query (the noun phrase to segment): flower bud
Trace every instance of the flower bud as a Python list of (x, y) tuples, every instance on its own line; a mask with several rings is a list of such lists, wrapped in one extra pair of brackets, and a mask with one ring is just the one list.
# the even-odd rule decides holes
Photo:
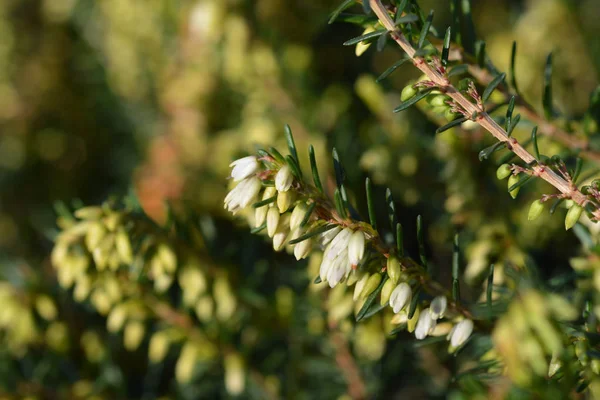
[(291, 186), (293, 182), (293, 177), (291, 169), (286, 163), (277, 173), (275, 177), (275, 186), (278, 192), (284, 192), (288, 191)]
[(388, 279), (384, 284), (381, 291), (380, 298), (380, 305), (385, 305), (390, 299), (391, 294), (395, 288), (395, 285), (391, 279)]
[[(508, 180), (507, 187), (509, 188), (511, 187), (518, 182), (519, 182), (519, 178), (518, 175), (511, 175)], [(512, 198), (515, 199), (520, 189), (520, 187), (519, 187), (509, 192)]]
[(273, 236), (273, 248), (276, 252), (282, 250), (286, 242), (287, 237), (289, 233), (289, 229), (281, 224), (278, 227), (278, 228)]
[(124, 346), (127, 350), (132, 351), (136, 350), (139, 346), (144, 338), (145, 330), (144, 324), (140, 321), (130, 321), (126, 326), (124, 332)]
[(496, 173), (497, 179), (501, 180), (506, 178), (512, 174), (511, 168), (509, 164), (503, 164), (497, 169)]
[(431, 100), (429, 104), (434, 107), (447, 107), (446, 101), (447, 99), (447, 97), (443, 95), (435, 95)]
[[(367, 41), (361, 41), (356, 44), (355, 51), (356, 56), (359, 57), (371, 46), (371, 42)], [(375, 31), (375, 28), (373, 26), (369, 26), (363, 31), (363, 35), (370, 33)]]
[(367, 281), (360, 295), (361, 298), (365, 298), (369, 296), (370, 294), (374, 292), (379, 285), (382, 279), (382, 275), (378, 273), (374, 273), (376, 274), (371, 275)]
[(112, 333), (119, 332), (122, 328), (126, 321), (128, 312), (127, 311), (127, 307), (123, 304), (119, 304), (112, 309), (109, 314), (106, 322), (107, 324), (107, 330)]
[(257, 228), (264, 224), (266, 220), (269, 207), (267, 206), (263, 206), (255, 209), (255, 227)]
[(565, 218), (565, 229), (568, 230), (572, 228), (577, 222), (581, 216), (583, 209), (582, 207), (576, 204), (575, 203), (568, 211)]
[(303, 241), (296, 244), (294, 248), (294, 255), (296, 258), (298, 260), (306, 258), (310, 253), (310, 251), (312, 247), (312, 241), (311, 239), (307, 239)]
[(225, 380), (225, 386), (229, 395), (234, 396), (238, 396), (244, 391), (245, 385), (245, 369), (243, 359), (237, 354), (231, 353), (226, 355), (224, 360)]
[(258, 159), (254, 156), (247, 156), (234, 161), (228, 166), (233, 167), (231, 174), (231, 176), (235, 182), (237, 182), (251, 175), (257, 171), (259, 167)]
[(354, 292), (353, 296), (353, 300), (356, 301), (359, 299), (360, 295), (366, 284), (370, 276), (368, 273), (364, 273), (358, 280), (356, 283)]
[(177, 265), (177, 259), (176, 255), (174, 251), (170, 245), (166, 243), (161, 243), (157, 249), (157, 255), (160, 259), (166, 272), (171, 273), (175, 272)]
[(404, 87), (401, 93), (401, 101), (406, 101), (410, 99), (416, 95), (417, 91), (413, 86), (412, 84), (411, 84)]
[(473, 330), (474, 325), (472, 320), (468, 319), (464, 319), (454, 326), (449, 335), (450, 339), (450, 343), (452, 347), (456, 348), (462, 345), (470, 336)]
[(416, 326), (415, 331), (415, 335), (416, 339), (421, 340), (425, 338), (436, 326), (436, 320), (431, 318), (431, 314), (429, 309), (425, 309), (419, 316)]
[(97, 206), (87, 206), (89, 207), (84, 207), (80, 208), (74, 212), (75, 217), (80, 218), (78, 219), (94, 220), (98, 219), (103, 216), (103, 211), (101, 207)]
[(535, 200), (537, 201), (532, 202), (528, 213), (528, 220), (531, 221), (537, 219), (543, 211), (544, 207), (543, 203), (539, 200)]
[(272, 238), (274, 236), (278, 226), (280, 218), (280, 215), (279, 210), (273, 207), (268, 210), (266, 221), (267, 219), (267, 232), (269, 237)]
[(444, 115), (447, 121), (450, 122), (457, 118), (458, 114), (453, 111), (452, 110), (451, 108), (447, 108), (445, 112), (444, 111)]
[(348, 245), (348, 255), (349, 261), (353, 267), (357, 266), (361, 259), (363, 258), (365, 249), (365, 237), (363, 231), (355, 231), (350, 237)]
[(390, 305), (392, 308), (394, 313), (398, 313), (410, 302), (412, 295), (412, 291), (410, 287), (407, 283), (403, 282), (395, 287), (390, 296)]
[(40, 295), (36, 297), (35, 305), (36, 309), (39, 315), (43, 318), (48, 321), (54, 320), (56, 317), (58, 312), (55, 304), (53, 300), (49, 296), (45, 295)]
[(301, 223), (305, 217), (308, 209), (307, 205), (305, 203), (301, 203), (296, 206), (292, 212), (290, 222), (290, 230), (294, 230), (299, 227)]
[(149, 343), (148, 356), (150, 363), (158, 363), (162, 362), (167, 354), (169, 349), (170, 341), (167, 333), (163, 331), (159, 331), (154, 334), (151, 338)]
[(291, 191), (286, 191), (284, 192), (279, 192), (277, 196), (277, 206), (279, 210), (280, 213), (285, 213), (289, 208), (294, 199), (294, 193)]
[(441, 318), (443, 317), (447, 307), (447, 298), (444, 296), (436, 296), (432, 301), (430, 305), (430, 312), (431, 318), (436, 320)]
[(387, 261), (387, 265), (386, 270), (389, 277), (391, 281), (395, 284), (397, 284), (401, 274), (401, 268), (399, 260), (396, 257), (390, 256)]

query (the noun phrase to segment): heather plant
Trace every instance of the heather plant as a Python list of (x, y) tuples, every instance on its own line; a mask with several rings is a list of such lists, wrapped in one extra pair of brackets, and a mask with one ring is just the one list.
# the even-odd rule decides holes
[[(208, 1), (170, 2), (63, 0), (38, 5), (44, 25), (35, 29), (11, 24), (8, 16), (30, 15), (24, 6), (10, 1), (0, 6), (0, 26), (30, 53), (39, 40), (42, 51), (30, 59), (10, 40), (0, 53), (0, 121), (14, 133), (0, 139), (0, 162), (23, 186), (2, 179), (0, 228), (4, 233), (0, 291), (0, 388), (3, 398), (315, 398), (322, 399), (413, 398), (600, 398), (600, 246), (600, 151), (597, 126), (600, 121), (599, 55), (590, 16), (600, 11), (593, 1), (577, 6), (559, 0), (506, 4), (521, 11), (521, 37), (489, 18), (504, 9), (501, 2), (386, 0), (346, 0), (341, 3)], [(36, 81), (70, 97), (56, 100), (77, 110), (54, 118), (53, 98), (40, 97), (26, 113), (24, 106), (35, 91), (4, 54), (36, 72)], [(43, 204), (55, 200), (52, 212), (25, 195), (45, 164), (50, 165), (48, 194), (35, 190)], [(58, 47), (73, 53), (63, 64), (91, 80), (80, 82), (60, 77)], [(69, 183), (54, 177), (55, 168), (77, 178)], [(73, 133), (70, 129), (83, 126), (93, 132)], [(107, 116), (106, 127), (93, 122)], [(24, 213), (21, 200), (33, 211)]]

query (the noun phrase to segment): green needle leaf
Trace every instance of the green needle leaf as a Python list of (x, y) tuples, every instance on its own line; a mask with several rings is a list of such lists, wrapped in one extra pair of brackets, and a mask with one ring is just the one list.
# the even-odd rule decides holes
[(387, 69), (377, 78), (376, 82), (378, 83), (385, 79), (397, 69), (405, 63), (411, 59), (408, 58), (403, 58), (395, 63)]
[[(367, 298), (363, 306), (360, 310), (356, 316), (356, 320), (357, 322), (367, 317), (367, 313), (371, 305), (375, 299), (379, 294), (388, 278), (387, 274), (385, 274), (379, 285)], [(383, 309), (385, 306), (380, 308), (379, 310)], [(374, 314), (372, 312), (369, 316)]]
[(547, 58), (544, 73), (543, 100), (543, 107), (546, 119), (550, 120), (553, 116), (552, 107), (552, 53), (550, 53)]
[(343, 168), (340, 161), (339, 155), (336, 148), (333, 148), (332, 153), (333, 162), (335, 174), (336, 182), (337, 186), (340, 187), (343, 183), (345, 175), (344, 172)]
[(452, 121), (447, 124), (442, 126), (437, 129), (436, 130), (436, 134), (439, 133), (443, 132), (456, 126), (460, 125), (464, 122), (468, 120), (468, 118), (466, 117), (461, 117)]
[(518, 85), (517, 87), (515, 69), (516, 57), (517, 45), (516, 41), (513, 41), (511, 53), (511, 56), (509, 72), (509, 77), (511, 85), (514, 89), (517, 94), (519, 94)]
[(447, 67), (449, 54), (451, 37), (451, 27), (448, 27), (445, 34), (444, 41), (441, 59), (442, 65), (445, 69)]
[(465, 49), (472, 54), (474, 54), (475, 48), (476, 37), (474, 25), (472, 18), (471, 7), (471, 0), (461, 0), (462, 21), (463, 20), (465, 36), (464, 35), (463, 45)]
[(388, 212), (388, 216), (390, 224), (390, 228), (394, 231), (397, 220), (397, 218), (395, 208), (395, 206), (392, 195), (391, 190), (387, 187), (386, 194), (386, 201)]
[(532, 131), (531, 136), (531, 140), (533, 143), (534, 156), (535, 156), (538, 161), (540, 160), (540, 156), (537, 139), (537, 132), (538, 128), (539, 127), (535, 126)]
[(269, 198), (255, 203), (251, 206), (254, 208), (258, 208), (275, 202), (277, 198), (277, 195), (274, 196)]
[(487, 283), (486, 296), (486, 300), (488, 308), (491, 314), (492, 306), (492, 298), (493, 288), (494, 268), (494, 264), (490, 264), (490, 269), (488, 275)]
[[(395, 20), (396, 25), (398, 25), (399, 22), (398, 22), (401, 17), (402, 19), (402, 14), (403, 14), (406, 7), (408, 3), (408, 0), (402, 0), (398, 6), (397, 7), (396, 13)], [(416, 18), (418, 19), (419, 18), (415, 15)]]
[(448, 77), (451, 77), (460, 75), (464, 74), (468, 72), (468, 65), (466, 64), (460, 64), (451, 68), (449, 72), (448, 73)]
[(421, 288), (417, 288), (419, 289), (416, 289), (411, 300), (411, 301), (408, 314), (408, 319), (412, 319), (413, 315), (414, 316), (419, 299), (421, 290)]
[(367, 177), (365, 182), (367, 202), (369, 218), (370, 223), (373, 229), (377, 230), (377, 226), (375, 209), (373, 196), (372, 189), (372, 185), (371, 180)]
[(421, 264), (425, 267), (427, 267), (427, 261), (425, 253), (424, 231), (423, 227), (422, 216), (418, 214), (417, 219), (417, 237), (418, 243), (419, 253)]
[(475, 47), (476, 57), (477, 63), (480, 68), (484, 68), (485, 66), (485, 59), (486, 51), (485, 53), (486, 44), (483, 40), (479, 40), (475, 43)]
[(480, 161), (486, 160), (495, 152), (506, 147), (506, 142), (498, 142), (493, 145), (486, 148), (480, 151), (478, 156)]
[(342, 196), (340, 190), (340, 188), (336, 188), (334, 195), (334, 197), (336, 208), (341, 218), (345, 219), (346, 217), (347, 219), (347, 213)]
[(458, 303), (460, 300), (459, 271), (460, 266), (459, 263), (460, 252), (459, 243), (459, 236), (457, 232), (454, 237), (453, 247), (452, 268), (453, 288), (452, 292), (453, 300)]
[(511, 192), (527, 183), (533, 176), (531, 175), (526, 175), (522, 177), (516, 183), (508, 188), (508, 192)]
[(312, 214), (316, 206), (316, 202), (314, 202), (309, 205), (309, 206), (303, 219), (300, 224), (300, 227), (304, 227), (309, 221)]
[(431, 10), (423, 26), (419, 39), (417, 48), (420, 49), (422, 48), (425, 42), (426, 37), (428, 33), (432, 23), (434, 12), (435, 11)]
[(300, 173), (299, 178), (302, 178), (302, 173), (300, 167), (298, 155), (295, 143), (291, 129), (291, 128), (287, 123), (284, 128), (285, 134), (286, 139), (290, 153), (295, 160), (298, 167), (298, 172)]
[(341, 12), (352, 6), (355, 2), (355, 0), (345, 0), (343, 3), (334, 10), (328, 22), (330, 24), (332, 24), (337, 18)]
[(433, 88), (428, 88), (424, 90), (416, 94), (416, 95), (402, 103), (393, 110), (395, 112), (399, 112), (404, 110), (415, 104), (422, 99), (428, 95), (431, 90), (433, 90)]
[(398, 255), (399, 257), (403, 257), (404, 255), (403, 231), (402, 225), (400, 223), (396, 223), (396, 240)]
[(286, 162), (284, 156), (275, 148), (270, 146), (269, 151), (275, 160), (282, 164)]
[(483, 93), (482, 98), (483, 103), (484, 103), (488, 100), (492, 93), (504, 80), (507, 74), (503, 73), (494, 78), (486, 88)]
[(258, 227), (256, 227), (250, 230), (251, 233), (254, 234), (255, 234), (261, 231), (267, 227), (266, 220), (263, 224)]
[(419, 19), (417, 15), (413, 14), (408, 14), (398, 18), (395, 20), (395, 24), (396, 26), (402, 24), (415, 22)]
[(519, 114), (517, 114), (511, 121), (510, 125), (508, 126), (507, 133), (509, 137), (511, 136), (513, 131), (520, 121), (521, 115)]
[(309, 147), (309, 156), (313, 179), (315, 186), (321, 193), (325, 193), (324, 192), (320, 179), (317, 167), (315, 152), (313, 145), (311, 144)]
[(509, 102), (506, 114), (506, 120), (505, 129), (508, 133), (509, 127), (511, 125), (512, 117), (515, 105), (515, 96), (512, 96)]
[(351, 39), (343, 43), (344, 46), (351, 46), (361, 42), (376, 38), (383, 34), (389, 32), (385, 29), (380, 29)]
[(583, 161), (581, 158), (577, 158), (576, 161), (576, 165), (575, 170), (572, 175), (572, 182), (575, 184), (581, 172), (582, 168)]
[(339, 225), (333, 224), (328, 224), (319, 227), (295, 239), (290, 241), (289, 244), (296, 244), (308, 239), (314, 236), (321, 234), (338, 226)]

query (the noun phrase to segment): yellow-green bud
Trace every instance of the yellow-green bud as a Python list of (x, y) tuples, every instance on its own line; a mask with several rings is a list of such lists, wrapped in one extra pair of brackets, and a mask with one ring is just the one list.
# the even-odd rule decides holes
[(410, 99), (416, 95), (417, 91), (413, 86), (412, 84), (411, 84), (404, 87), (401, 93), (401, 101), (406, 101)]
[(434, 107), (438, 107), (443, 106), (444, 108), (447, 107), (446, 100), (447, 100), (446, 96), (442, 95), (436, 95), (431, 99), (430, 104)]
[[(519, 181), (519, 179), (518, 175), (511, 175), (508, 180), (507, 187), (509, 188), (511, 187)], [(520, 189), (520, 187), (519, 187), (509, 192), (512, 198), (515, 199)]]
[(378, 273), (375, 273), (369, 277), (360, 295), (361, 298), (365, 298), (369, 296), (379, 285), (382, 279), (382, 275)]
[(438, 115), (444, 115), (448, 107), (446, 106), (437, 106), (432, 108), (431, 112)]
[(419, 319), (420, 313), (420, 308), (418, 305), (417, 307), (414, 314), (412, 318), (408, 320), (407, 325), (407, 329), (409, 333), (410, 333), (414, 332), (417, 323)]
[(230, 396), (237, 396), (243, 392), (245, 387), (245, 368), (243, 360), (237, 353), (231, 353), (226, 355), (224, 360), (225, 380), (225, 387)]
[(124, 332), (124, 346), (127, 350), (132, 351), (136, 350), (139, 346), (144, 338), (145, 330), (144, 324), (140, 321), (130, 321), (126, 326)]
[(399, 260), (396, 257), (390, 256), (387, 261), (387, 268), (386, 268), (388, 276), (395, 286), (396, 283), (397, 284), (401, 275), (401, 268)]
[(451, 110), (453, 109), (447, 108), (444, 114), (445, 117), (448, 122), (450, 122), (454, 120), (459, 115)]
[(36, 309), (39, 315), (43, 318), (48, 321), (54, 320), (57, 315), (57, 309), (53, 300), (49, 296), (45, 295), (40, 295), (36, 297), (35, 305)]
[(175, 253), (169, 245), (165, 243), (161, 243), (158, 247), (157, 251), (157, 255), (160, 259), (166, 272), (171, 273), (175, 272), (177, 265), (177, 258)]
[(163, 361), (169, 349), (170, 341), (167, 333), (163, 331), (159, 331), (154, 334), (151, 338), (149, 344), (149, 351), (148, 355), (150, 362), (154, 363), (158, 363)]
[(577, 222), (581, 216), (583, 209), (582, 207), (576, 204), (575, 203), (568, 211), (565, 218), (565, 229), (568, 230), (572, 228)]
[(389, 300), (392, 292), (395, 288), (396, 286), (392, 280), (388, 279), (383, 286), (381, 291), (380, 298), (380, 305), (385, 305)]
[(103, 214), (102, 208), (98, 206), (87, 206), (89, 207), (84, 207), (77, 210), (74, 213), (75, 216), (80, 219), (85, 219), (92, 220), (99, 219)]
[(279, 210), (280, 214), (286, 212), (289, 208), (294, 199), (294, 194), (293, 192), (288, 190), (288, 191), (283, 192), (279, 192), (277, 196), (277, 206)]
[(511, 175), (512, 172), (509, 164), (503, 164), (497, 169), (496, 173), (497, 179), (501, 180), (506, 178)]
[(539, 200), (533, 201), (529, 209), (528, 216), (528, 220), (531, 221), (537, 219), (543, 211), (544, 207), (543, 203)]

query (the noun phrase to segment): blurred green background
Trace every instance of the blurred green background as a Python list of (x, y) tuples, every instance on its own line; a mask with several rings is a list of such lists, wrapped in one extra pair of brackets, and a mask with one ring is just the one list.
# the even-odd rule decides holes
[[(12, 286), (27, 291), (47, 290), (60, 298), (49, 258), (56, 230), (54, 203), (64, 201), (71, 205), (97, 204), (112, 196), (135, 192), (145, 212), (160, 224), (166, 220), (167, 204), (211, 218), (224, 241), (224, 262), (234, 271), (241, 263), (267, 259), (268, 270), (291, 267), (299, 277), (273, 277), (264, 296), (285, 284), (299, 297), (310, 282), (291, 257), (270, 255), (270, 250), (221, 209), (227, 187), (228, 163), (260, 146), (284, 146), (283, 125), (290, 124), (306, 167), (308, 144), (316, 148), (322, 175), (332, 188), (329, 151), (336, 146), (345, 164), (349, 186), (359, 210), (365, 215), (364, 178), (369, 175), (377, 185), (377, 196), (383, 201), (385, 187), (390, 187), (400, 210), (409, 252), (416, 253), (414, 219), (421, 213), (427, 224), (428, 252), (441, 271), (449, 271), (451, 239), (458, 226), (463, 231), (467, 279), (475, 282), (491, 261), (523, 264), (530, 253), (545, 276), (568, 269), (569, 248), (579, 243), (573, 235), (564, 233), (562, 219), (548, 216), (530, 224), (523, 224), (529, 203), (549, 188), (543, 184), (531, 186), (514, 202), (494, 176), (495, 164), (478, 162), (477, 152), (494, 141), (479, 131), (434, 133), (436, 125), (417, 109), (393, 115), (403, 85), (419, 76), (414, 68), (404, 67), (380, 85), (374, 79), (401, 56), (393, 45), (378, 53), (373, 47), (357, 59), (354, 48), (341, 46), (344, 41), (363, 32), (345, 23), (327, 24), (328, 17), (339, 1), (265, 0), (4, 0), (0, 2), (0, 276)], [(581, 118), (600, 76), (600, 1), (550, 0), (511, 1), (473, 0), (473, 14), (478, 36), (486, 41), (488, 54), (500, 70), (507, 70), (512, 40), (519, 41), (518, 84), (528, 101), (541, 109), (542, 70), (548, 51), (555, 54), (554, 105), (567, 118)], [(444, 391), (447, 374), (424, 362), (422, 368), (438, 378), (438, 386), (424, 388), (418, 375), (396, 378), (407, 366), (398, 364), (405, 351), (394, 344), (378, 338), (380, 346), (356, 344), (355, 355), (370, 362), (367, 373), (377, 392), (397, 395), (413, 393), (415, 398)], [(451, 20), (447, 1), (418, 1), (423, 10), (436, 9), (435, 25), (441, 33)], [(292, 325), (278, 331), (257, 333), (285, 348)], [(143, 384), (130, 383), (119, 396), (136, 398), (144, 393)], [(334, 398), (346, 392), (343, 383), (337, 387), (322, 398)], [(7, 381), (33, 380), (27, 372), (18, 372)], [(554, 143), (543, 141), (544, 149), (561, 151)], [(5, 382), (7, 394), (19, 390)], [(287, 388), (289, 374), (280, 383)]]

